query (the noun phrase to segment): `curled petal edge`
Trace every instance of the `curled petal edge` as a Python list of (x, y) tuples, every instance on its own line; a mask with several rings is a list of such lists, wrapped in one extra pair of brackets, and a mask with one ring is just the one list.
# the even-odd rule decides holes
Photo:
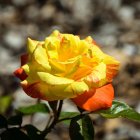
[(20, 80), (24, 80), (28, 77), (23, 68), (21, 68), (17, 69), (15, 72), (14, 70), (14, 75), (20, 79)]

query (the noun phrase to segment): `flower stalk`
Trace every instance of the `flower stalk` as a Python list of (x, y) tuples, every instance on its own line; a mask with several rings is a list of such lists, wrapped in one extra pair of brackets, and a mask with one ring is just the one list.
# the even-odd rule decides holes
[[(49, 122), (48, 120), (48, 123), (45, 128), (43, 132), (42, 130), (42, 133), (40, 135), (41, 138), (45, 138), (48, 133), (54, 128), (57, 123), (58, 122), (62, 107), (63, 103), (63, 100), (60, 100), (59, 102), (58, 109), (54, 111), (53, 109), (53, 113), (54, 112), (53, 116), (53, 120), (51, 124), (49, 125), (48, 126)], [(52, 116), (51, 115), (49, 120), (51, 121), (52, 120)]]

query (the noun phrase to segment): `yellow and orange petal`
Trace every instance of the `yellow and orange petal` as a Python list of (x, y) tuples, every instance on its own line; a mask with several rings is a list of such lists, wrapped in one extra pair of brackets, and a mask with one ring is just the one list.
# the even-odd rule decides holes
[(39, 86), (39, 82), (36, 82), (32, 84), (28, 84), (28, 83), (24, 81), (25, 82), (21, 82), (21, 85), (26, 94), (34, 98), (42, 99), (46, 100), (48, 99), (44, 96), (46, 95), (43, 95), (43, 92), (42, 94), (38, 87)]

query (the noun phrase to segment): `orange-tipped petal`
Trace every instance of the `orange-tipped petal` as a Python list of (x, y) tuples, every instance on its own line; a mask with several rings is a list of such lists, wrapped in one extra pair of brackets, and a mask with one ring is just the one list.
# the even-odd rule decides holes
[(21, 66), (25, 65), (28, 61), (28, 54), (25, 54), (21, 55)]
[(104, 60), (103, 61), (106, 65), (106, 77), (108, 82), (112, 82), (113, 78), (117, 75), (119, 68), (120, 63), (112, 57), (108, 55), (105, 54)]
[(72, 99), (75, 104), (81, 108), (88, 111), (94, 111), (102, 109), (106, 109), (110, 107), (111, 107), (113, 98), (114, 98), (114, 90), (112, 84), (107, 84), (109, 85), (106, 85), (100, 88), (96, 89), (96, 91), (92, 90), (84, 93), (85, 94), (82, 94), (77, 97)]
[(38, 84), (39, 86), (39, 82), (33, 83), (34, 84), (30, 84), (23, 82), (21, 82), (21, 85), (26, 94), (34, 98), (37, 98), (46, 100), (48, 99), (44, 96), (43, 95), (39, 89)]
[(27, 74), (25, 72), (22, 68), (17, 69), (14, 73), (14, 75), (20, 79), (21, 80), (25, 80), (27, 78)]

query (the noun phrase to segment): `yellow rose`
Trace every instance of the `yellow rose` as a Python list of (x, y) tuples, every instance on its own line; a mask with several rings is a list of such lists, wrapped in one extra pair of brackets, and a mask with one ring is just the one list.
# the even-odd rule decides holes
[(31, 97), (43, 99), (48, 101), (61, 100), (67, 98), (71, 98), (78, 106), (87, 110), (91, 111), (111, 106), (114, 94), (113, 88), (111, 84), (113, 77), (117, 74), (119, 63), (112, 57), (102, 52), (95, 42), (90, 36), (84, 39), (81, 39), (77, 36), (70, 34), (63, 34), (58, 31), (54, 31), (52, 34), (43, 41), (37, 41), (29, 39), (28, 38), (27, 54), (21, 56), (21, 68), (15, 71), (15, 75), (21, 79), (21, 84), (25, 92)]

